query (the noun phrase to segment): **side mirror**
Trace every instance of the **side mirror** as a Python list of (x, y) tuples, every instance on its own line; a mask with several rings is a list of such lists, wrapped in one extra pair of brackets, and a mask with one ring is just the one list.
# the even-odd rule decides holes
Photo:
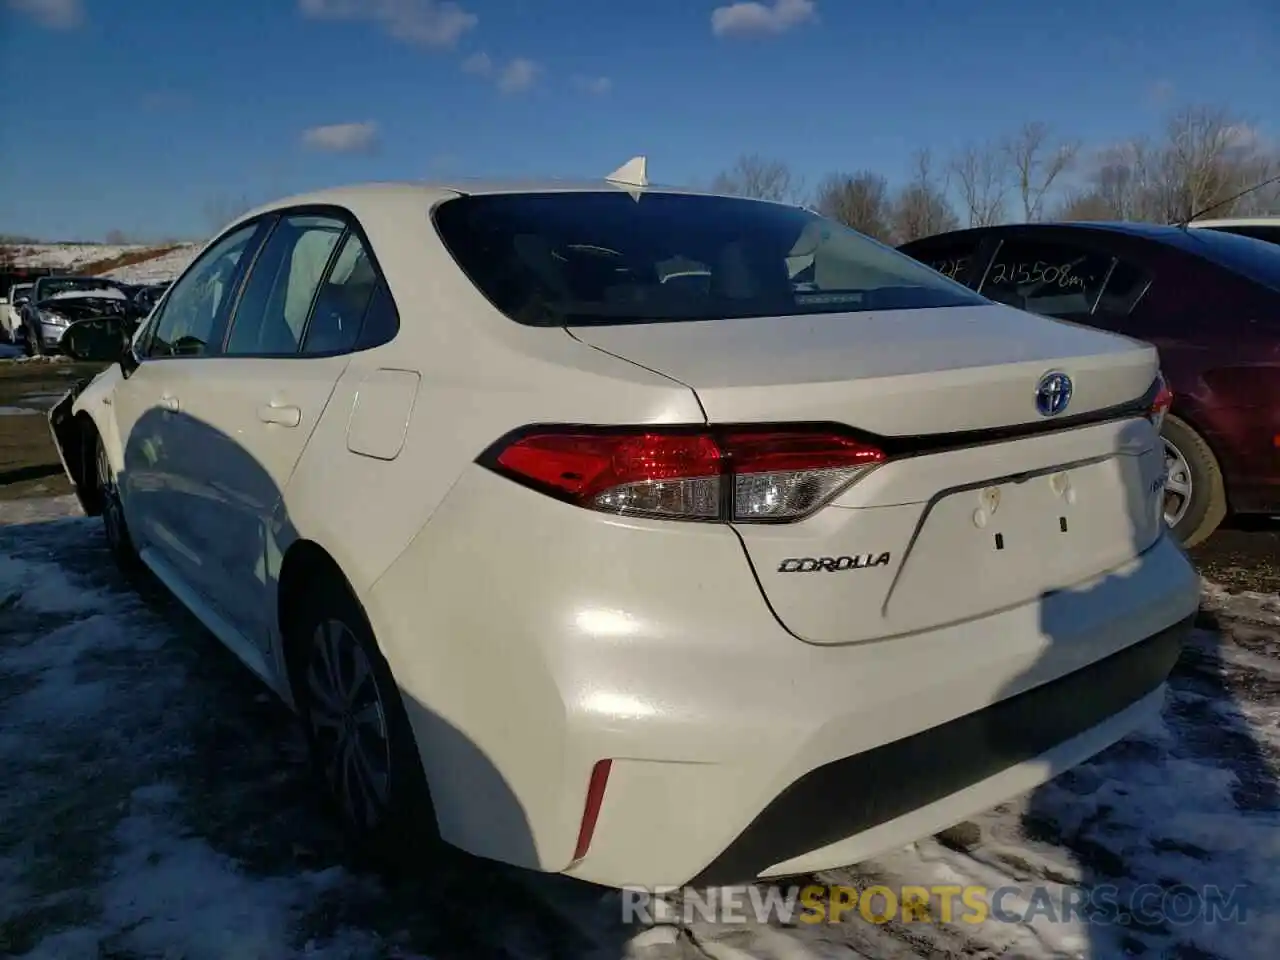
[(78, 321), (68, 326), (61, 340), (61, 348), (71, 358), (78, 361), (110, 363), (123, 360), (126, 353), (131, 353), (129, 336), (132, 326), (122, 317), (102, 317)]

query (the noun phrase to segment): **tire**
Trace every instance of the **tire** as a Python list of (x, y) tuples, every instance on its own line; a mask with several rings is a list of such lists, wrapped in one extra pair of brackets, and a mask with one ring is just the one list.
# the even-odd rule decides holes
[(305, 592), (288, 615), (285, 641), (290, 644), (291, 679), (314, 774), (329, 807), (339, 816), (358, 852), (370, 854), (380, 867), (421, 869), (426, 859), (439, 855), (440, 844), (433, 804), (399, 689), (377, 644), (365, 614), (340, 574), (323, 572), (311, 578)]
[(1162, 428), (1166, 467), (1169, 472), (1165, 496), (1166, 519), (1176, 537), (1188, 548), (1203, 542), (1214, 532), (1226, 517), (1228, 508), (1222, 472), (1217, 460), (1205, 440), (1184, 421), (1173, 415), (1167, 415)]
[(118, 567), (126, 574), (132, 576), (138, 573), (142, 565), (126, 523), (115, 474), (101, 437), (95, 435), (94, 450), (94, 471), (93, 476), (101, 506), (101, 514), (108, 546)]

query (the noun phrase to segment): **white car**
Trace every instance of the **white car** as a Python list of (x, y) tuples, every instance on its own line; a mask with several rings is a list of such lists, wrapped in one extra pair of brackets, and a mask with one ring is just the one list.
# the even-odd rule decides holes
[(21, 309), (29, 298), (33, 283), (19, 283), (11, 286), (5, 299), (0, 302), (0, 325), (7, 341), (13, 341), (22, 322), (21, 317)]
[(1267, 216), (1265, 217), (1249, 217), (1210, 219), (1194, 221), (1187, 225), (1191, 228), (1216, 230), (1246, 236), (1280, 245), (1280, 216)]
[[(426, 836), (484, 857), (615, 886), (717, 882), (811, 871), (859, 861), (985, 810), (1089, 757), (1156, 712), (1198, 596), (1198, 576), (1162, 521), (1163, 463), (1157, 425), (1169, 400), (1151, 346), (996, 305), (889, 248), (795, 206), (649, 186), (635, 162), (605, 180), (582, 183), (353, 186), (282, 200), (245, 215), (220, 233), (177, 280), (116, 364), (70, 393), (50, 415), (68, 473), (126, 568), (138, 558), (232, 651), (302, 716), (319, 773), (362, 842), (387, 852)], [(706, 284), (664, 284), (654, 265), (676, 260), (710, 276)], [(66, 347), (79, 357), (121, 355), (73, 326)], [(795, 282), (787, 262), (812, 256), (812, 276)]]

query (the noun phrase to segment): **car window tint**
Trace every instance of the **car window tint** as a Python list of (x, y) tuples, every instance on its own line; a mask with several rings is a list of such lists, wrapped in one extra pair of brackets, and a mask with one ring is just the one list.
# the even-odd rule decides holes
[(149, 356), (195, 356), (210, 352), (210, 342), (231, 302), (240, 273), (239, 268), (259, 227), (256, 222), (240, 228), (225, 237), (203, 255), (171, 288), (165, 300), (161, 314), (155, 321), (147, 351)]
[(803, 208), (742, 198), (646, 191), (634, 197), (622, 190), (465, 196), (445, 201), (435, 211), (435, 223), (443, 241), (466, 275), (494, 306), (516, 322), (538, 326), (680, 322), (980, 305), (983, 301), (970, 290), (943, 277), (904, 254)]
[(1095, 309), (1095, 313), (1118, 318), (1127, 316), (1145, 293), (1150, 283), (1150, 275), (1132, 264), (1122, 261), (1117, 261), (1106, 283)]
[(1064, 243), (1014, 239), (1002, 242), (986, 274), (980, 292), (989, 299), (1035, 313), (1051, 316), (1090, 314), (1114, 259)]
[(306, 331), (303, 352), (312, 354), (347, 351), (355, 347), (362, 321), (379, 279), (378, 275), (364, 244), (356, 233), (349, 232), (318, 292), (311, 318)]
[(331, 255), (346, 226), (340, 219), (322, 216), (295, 215), (282, 218), (276, 225), (252, 267), (233, 320), (225, 351), (226, 355), (292, 355), (297, 353), (316, 292)]

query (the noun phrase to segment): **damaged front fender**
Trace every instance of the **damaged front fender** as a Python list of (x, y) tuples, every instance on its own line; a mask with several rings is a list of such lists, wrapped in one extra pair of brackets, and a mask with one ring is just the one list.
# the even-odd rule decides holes
[(73, 409), (76, 401), (95, 378), (88, 377), (76, 381), (68, 391), (50, 410), (48, 416), (51, 435), (65, 473), (86, 515), (95, 516), (101, 513), (100, 497), (88, 469), (93, 465), (95, 435), (90, 418), (86, 415), (78, 415)]

